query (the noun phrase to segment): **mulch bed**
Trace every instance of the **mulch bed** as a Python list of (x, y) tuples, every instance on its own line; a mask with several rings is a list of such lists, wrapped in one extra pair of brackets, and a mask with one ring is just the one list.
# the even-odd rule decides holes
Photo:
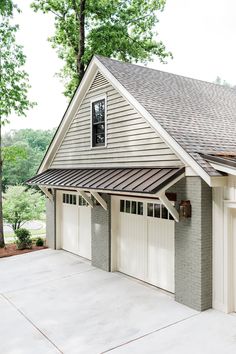
[(46, 246), (37, 246), (33, 245), (32, 248), (33, 249), (28, 249), (20, 250), (16, 248), (16, 244), (12, 243), (13, 244), (8, 244), (4, 247), (6, 248), (0, 248), (0, 258), (12, 256), (22, 254), (36, 251), (40, 250), (45, 249), (48, 247)]

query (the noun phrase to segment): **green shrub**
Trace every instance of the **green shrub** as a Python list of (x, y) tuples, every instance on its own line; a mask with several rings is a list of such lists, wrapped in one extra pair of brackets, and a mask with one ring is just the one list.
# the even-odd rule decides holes
[(36, 246), (43, 246), (44, 244), (44, 240), (40, 237), (38, 237), (36, 241)]
[(32, 244), (31, 235), (30, 231), (24, 228), (20, 228), (15, 231), (16, 238), (16, 242), (17, 248), (21, 250), (24, 249), (28, 249), (32, 248)]

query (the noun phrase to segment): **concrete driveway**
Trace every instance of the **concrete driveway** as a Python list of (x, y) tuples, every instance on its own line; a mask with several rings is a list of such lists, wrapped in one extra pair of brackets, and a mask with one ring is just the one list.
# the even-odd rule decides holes
[(44, 250), (0, 260), (0, 353), (26, 354), (65, 353), (90, 354), (107, 353), (138, 353), (142, 354), (153, 353), (192, 353), (200, 354), (223, 353), (236, 353), (236, 317), (232, 315), (227, 315), (211, 310), (201, 314), (175, 302), (172, 297), (152, 287), (126, 277), (118, 273), (107, 273), (92, 267), (85, 261), (76, 256), (63, 251)]

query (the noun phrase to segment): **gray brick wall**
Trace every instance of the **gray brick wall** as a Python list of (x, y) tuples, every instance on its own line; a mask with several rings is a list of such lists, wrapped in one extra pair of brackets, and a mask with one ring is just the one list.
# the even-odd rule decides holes
[(46, 240), (48, 247), (54, 249), (56, 248), (55, 239), (55, 231), (56, 233), (55, 226), (55, 204), (56, 194), (53, 195), (53, 199), (51, 202), (51, 200), (47, 198), (46, 201)]
[(192, 209), (192, 217), (186, 220), (182, 220), (176, 224), (175, 233), (175, 297), (177, 301), (197, 310), (202, 311), (212, 307), (212, 193), (211, 188), (199, 177), (187, 177), (175, 185), (170, 191), (177, 193), (177, 206), (182, 199), (191, 201)]
[(110, 271), (110, 265), (111, 243), (111, 198), (109, 195), (103, 194), (102, 197), (107, 202), (108, 206), (108, 211), (104, 210), (101, 206), (94, 206), (91, 211), (92, 235), (92, 265), (106, 271)]

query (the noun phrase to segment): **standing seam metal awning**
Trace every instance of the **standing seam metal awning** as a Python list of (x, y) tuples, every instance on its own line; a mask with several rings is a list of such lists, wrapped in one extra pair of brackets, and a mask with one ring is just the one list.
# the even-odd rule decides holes
[(38, 175), (26, 181), (27, 184), (32, 186), (37, 185), (47, 187), (55, 187), (76, 188), (86, 190), (113, 190), (119, 192), (133, 192), (153, 194), (159, 191), (172, 181), (184, 173), (185, 169), (184, 167), (180, 168), (123, 168), (81, 169), (49, 169)]

